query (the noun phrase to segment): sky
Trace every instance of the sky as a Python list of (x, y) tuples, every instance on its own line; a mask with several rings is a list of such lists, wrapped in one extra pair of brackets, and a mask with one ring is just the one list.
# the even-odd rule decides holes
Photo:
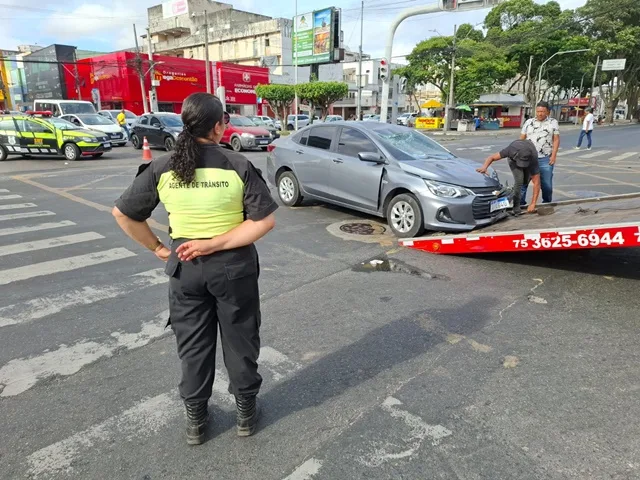
[[(0, 49), (13, 50), (20, 44), (25, 44), (46, 46), (55, 43), (72, 45), (84, 50), (108, 52), (134, 46), (133, 22), (141, 35), (147, 25), (147, 8), (159, 4), (160, 0), (66, 0), (62, 1), (22, 0), (0, 0)], [(452, 35), (454, 24), (470, 23), (481, 25), (488, 9), (460, 13), (439, 13), (407, 19), (399, 26), (394, 40), (393, 57), (396, 62), (410, 52), (417, 42), (436, 35)], [(435, 0), (365, 0), (363, 51), (375, 58), (382, 57), (388, 29), (395, 16), (404, 9), (427, 4)], [(344, 42), (352, 50), (357, 51), (360, 40), (360, 2), (356, 0), (327, 0), (327, 4), (320, 7), (334, 6), (342, 9)], [(295, 0), (275, 0), (268, 2), (257, 0), (225, 0), (238, 9), (275, 17), (293, 18), (296, 7)], [(298, 0), (297, 7), (299, 14), (319, 9), (317, 1)], [(563, 9), (581, 7), (587, 0), (558, 0)], [(541, 3), (545, 0), (535, 0)]]

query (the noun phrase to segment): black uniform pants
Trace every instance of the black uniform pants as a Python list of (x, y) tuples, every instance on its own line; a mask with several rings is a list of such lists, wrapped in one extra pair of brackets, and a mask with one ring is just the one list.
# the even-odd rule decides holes
[(230, 380), (229, 393), (236, 395), (246, 395), (257, 394), (262, 382), (257, 363), (260, 345), (259, 329), (261, 321), (258, 282), (259, 268), (257, 252), (253, 245), (197, 258), (188, 262), (181, 262), (174, 250), (187, 239), (172, 241), (172, 251), (165, 270), (170, 277), (169, 288), (170, 322), (176, 337), (178, 354), (182, 365), (182, 379), (178, 388), (184, 401), (206, 401), (210, 398), (215, 375), (217, 332), (219, 326), (224, 360)]
[[(509, 165), (512, 172), (514, 178), (513, 199), (513, 208), (515, 212), (519, 212), (521, 209), (523, 186), (527, 187), (531, 179), (528, 169), (523, 168), (519, 167), (513, 162), (509, 162)], [(526, 189), (524, 189), (525, 194), (526, 196)]]

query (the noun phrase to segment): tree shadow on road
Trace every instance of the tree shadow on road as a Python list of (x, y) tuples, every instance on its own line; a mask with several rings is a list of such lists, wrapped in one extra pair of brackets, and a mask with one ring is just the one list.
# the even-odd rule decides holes
[(260, 431), (282, 419), (305, 409), (316, 407), (367, 381), (397, 365), (422, 355), (445, 341), (448, 333), (468, 335), (481, 330), (491, 320), (491, 312), (498, 303), (498, 299), (491, 297), (481, 297), (474, 302), (448, 309), (429, 309), (409, 318), (398, 319), (373, 330), (354, 342), (300, 370), (291, 378), (277, 385), (261, 397), (264, 413), (259, 425)]

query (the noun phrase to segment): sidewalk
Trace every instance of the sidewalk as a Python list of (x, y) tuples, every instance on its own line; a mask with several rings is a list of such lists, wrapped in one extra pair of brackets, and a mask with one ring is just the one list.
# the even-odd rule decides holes
[[(472, 137), (476, 136), (485, 138), (488, 137), (511, 136), (517, 134), (520, 130), (517, 128), (506, 128), (498, 130), (482, 130), (470, 132), (461, 132), (455, 131), (445, 132), (443, 131), (417, 130), (429, 136), (450, 137)], [(595, 129), (605, 128), (609, 128), (622, 126), (639, 125), (636, 123), (625, 120), (623, 121), (618, 121), (611, 124), (596, 125)], [(582, 126), (580, 122), (578, 125), (573, 124), (563, 123), (559, 125), (562, 132), (579, 131)]]

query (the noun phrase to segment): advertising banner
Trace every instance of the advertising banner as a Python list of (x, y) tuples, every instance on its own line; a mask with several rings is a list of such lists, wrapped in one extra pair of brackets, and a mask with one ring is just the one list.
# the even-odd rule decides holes
[(298, 65), (305, 65), (319, 63), (327, 63), (333, 61), (333, 24), (334, 8), (328, 8), (326, 9), (303, 14), (294, 18), (294, 28), (293, 39), (294, 57), (297, 57), (297, 61)]
[(214, 62), (214, 83), (215, 87), (221, 86), (225, 88), (225, 103), (230, 104), (255, 105), (258, 103), (255, 91), (256, 86), (260, 84), (269, 84), (269, 71), (267, 68), (235, 65), (222, 62)]
[(187, 14), (189, 13), (188, 4), (188, 0), (171, 0), (162, 4), (163, 16), (164, 19), (170, 18), (181, 15)]

